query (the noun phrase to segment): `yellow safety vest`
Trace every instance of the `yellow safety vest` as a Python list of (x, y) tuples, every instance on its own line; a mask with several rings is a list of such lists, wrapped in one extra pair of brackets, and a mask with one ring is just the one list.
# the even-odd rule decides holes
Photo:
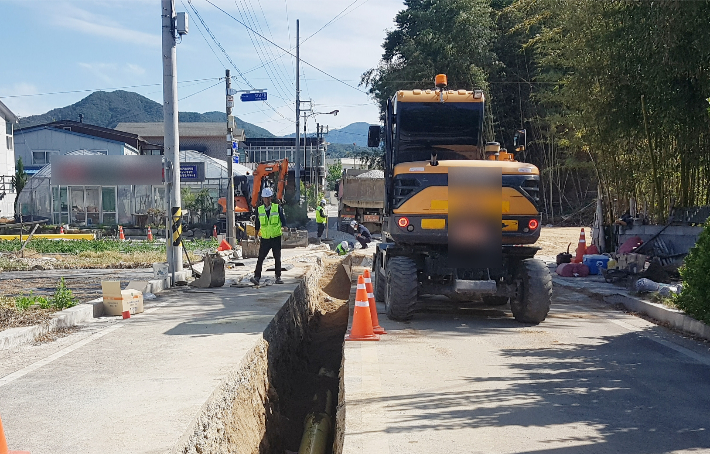
[(260, 234), (263, 239), (268, 239), (280, 237), (282, 233), (282, 226), (278, 206), (272, 203), (271, 208), (270, 215), (267, 217), (265, 206), (263, 205), (259, 206), (258, 210), (260, 225)]
[(327, 219), (326, 217), (321, 215), (321, 210), (323, 209), (324, 211), (324, 208), (320, 207), (316, 209), (316, 222), (319, 224), (325, 224)]

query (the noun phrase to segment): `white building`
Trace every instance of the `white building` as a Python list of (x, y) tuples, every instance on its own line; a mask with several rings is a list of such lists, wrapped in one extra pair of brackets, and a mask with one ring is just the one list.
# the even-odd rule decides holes
[(3, 140), (0, 140), (0, 217), (14, 217), (14, 207), (15, 193), (12, 181), (15, 171), (14, 142), (14, 124), (18, 123), (18, 118), (0, 101), (0, 132), (4, 132), (3, 136)]
[(27, 173), (31, 175), (36, 173), (51, 161), (52, 156), (63, 155), (77, 151), (83, 150), (105, 155), (139, 155), (138, 149), (122, 140), (118, 140), (97, 136), (75, 131), (69, 126), (65, 127), (57, 127), (53, 124), (47, 124), (20, 129), (15, 132), (15, 159), (21, 158)]

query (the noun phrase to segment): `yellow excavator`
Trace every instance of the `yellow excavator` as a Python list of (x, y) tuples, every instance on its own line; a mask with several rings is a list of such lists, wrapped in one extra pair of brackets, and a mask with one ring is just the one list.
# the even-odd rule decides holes
[(501, 305), (509, 303), (515, 320), (525, 323), (539, 323), (545, 319), (549, 311), (552, 293), (551, 275), (545, 264), (534, 257), (539, 248), (533, 246), (540, 234), (539, 192), (540, 182), (539, 171), (534, 165), (515, 161), (515, 153), (525, 151), (525, 130), (516, 130), (512, 153), (495, 142), (483, 143), (484, 93), (479, 90), (448, 89), (446, 75), (440, 74), (435, 77), (435, 86), (429, 89), (399, 90), (388, 100), (384, 126), (371, 126), (368, 133), (368, 146), (377, 148), (384, 139), (385, 159), (385, 204), (383, 220), (383, 241), (376, 249), (373, 262), (373, 274), (376, 300), (384, 301), (388, 317), (395, 320), (410, 320), (416, 311), (427, 304), (425, 296), (444, 295), (459, 303)]

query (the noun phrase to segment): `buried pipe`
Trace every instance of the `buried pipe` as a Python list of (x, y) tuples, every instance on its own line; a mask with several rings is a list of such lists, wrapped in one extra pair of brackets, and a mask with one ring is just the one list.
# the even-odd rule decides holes
[[(306, 416), (304, 431), (299, 449), (298, 454), (324, 454), (327, 448), (327, 444), (332, 426), (331, 414), (332, 398), (332, 394), (330, 390), (326, 390), (326, 395), (325, 412), (315, 413), (311, 413)], [(318, 395), (314, 395), (314, 401), (318, 401)]]

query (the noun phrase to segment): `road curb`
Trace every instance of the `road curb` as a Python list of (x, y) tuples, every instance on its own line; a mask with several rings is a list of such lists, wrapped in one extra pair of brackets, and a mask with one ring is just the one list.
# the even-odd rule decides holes
[(649, 302), (637, 297), (618, 292), (614, 292), (602, 291), (586, 287), (580, 286), (575, 283), (557, 276), (553, 275), (553, 283), (555, 284), (584, 294), (609, 304), (620, 304), (630, 311), (640, 313), (650, 317), (673, 328), (710, 341), (710, 326), (687, 315), (679, 310), (666, 307), (661, 304)]
[[(14, 348), (33, 341), (37, 337), (53, 331), (78, 325), (103, 315), (103, 298), (97, 298), (95, 299), (55, 313), (49, 321), (43, 324), (25, 327), (10, 328), (0, 332), (0, 350), (5, 350)], [(166, 278), (148, 281), (146, 290), (151, 293), (158, 293), (170, 287), (170, 277), (164, 277)]]

